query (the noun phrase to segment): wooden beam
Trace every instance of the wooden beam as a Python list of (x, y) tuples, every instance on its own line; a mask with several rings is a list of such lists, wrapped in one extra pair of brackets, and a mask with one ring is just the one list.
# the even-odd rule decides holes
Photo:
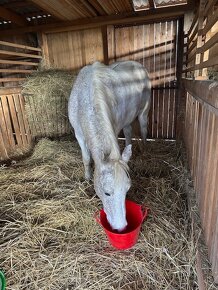
[(150, 8), (155, 8), (156, 6), (154, 2), (154, 0), (148, 0)]
[(205, 36), (203, 35), (207, 35), (206, 34), (218, 20), (218, 7), (214, 12), (214, 13), (210, 19), (209, 17), (209, 21), (208, 21), (203, 29), (202, 35)]
[(210, 38), (204, 45), (203, 43), (203, 46), (197, 49), (197, 53), (202, 53), (209, 49), (213, 46), (218, 43), (218, 32)]
[(212, 67), (218, 65), (218, 59), (216, 56), (208, 60), (194, 66), (190, 67), (189, 67), (182, 72), (189, 72), (194, 71), (205, 68)]
[(41, 49), (39, 48), (29, 46), (13, 43), (4, 41), (0, 41), (0, 45), (2, 45), (12, 47), (19, 48), (27, 50), (31, 50), (41, 52)]
[(89, 4), (93, 6), (100, 16), (101, 15), (106, 15), (106, 12), (103, 8), (98, 1), (94, 0), (86, 0), (90, 3)]
[(28, 23), (26, 19), (25, 19), (21, 16), (13, 12), (12, 11), (1, 6), (0, 7), (0, 17), (8, 21), (12, 21), (11, 22), (16, 24), (20, 26), (24, 26)]
[(0, 78), (0, 82), (17, 82), (25, 80), (25, 78)]
[(29, 70), (15, 69), (1, 69), (0, 67), (0, 73), (3, 73), (1, 72), (6, 73), (20, 73), (29, 74), (35, 71), (36, 70)]
[(6, 55), (17, 56), (32, 58), (34, 58), (41, 59), (42, 57), (43, 56), (31, 54), (25, 53), (16, 52), (12, 51), (0, 50), (0, 54)]
[(184, 83), (185, 88), (192, 96), (203, 104), (207, 106), (210, 110), (211, 111), (217, 115), (218, 115), (218, 103), (217, 99), (218, 89), (218, 82), (210, 81), (206, 80), (200, 81), (201, 80), (196, 80), (182, 79), (183, 85)]
[(182, 17), (186, 11), (190, 9), (189, 5), (185, 4), (183, 5), (175, 6), (170, 8), (166, 7), (160, 8), (150, 11), (149, 10), (136, 12), (118, 14), (116, 15), (105, 16), (101, 16), (90, 18), (85, 18), (76, 20), (54, 23), (34, 26), (30, 26), (22, 28), (2, 30), (0, 32), (2, 37), (4, 36), (21, 34), (33, 32), (39, 32), (39, 31), (47, 33), (57, 32), (70, 31), (80, 30), (92, 28), (99, 27), (106, 25), (136, 24), (139, 23), (153, 23), (157, 21), (164, 21)]
[(39, 65), (38, 61), (37, 63), (33, 62), (21, 61), (5, 60), (1, 60), (0, 58), (0, 64), (5, 64), (14, 65), (18, 65), (33, 66), (37, 66)]
[(25, 7), (27, 6), (27, 2), (25, 1), (15, 1), (17, 2), (12, 1), (14, 2), (10, 2), (3, 4), (4, 9), (5, 8), (9, 8), (10, 10), (10, 8)]
[(17, 94), (21, 93), (21, 88), (19, 87), (14, 88), (2, 87), (4, 88), (0, 88), (0, 96), (4, 95), (2, 96), (4, 96), (8, 94)]
[(54, 0), (50, 1), (46, 0), (28, 0), (30, 1), (57, 18), (64, 21), (73, 20), (86, 17), (96, 16), (96, 13), (89, 6), (89, 10), (82, 2), (81, 4), (82, 0), (78, 1), (76, 0), (72, 1), (64, 0)]
[(182, 103), (182, 96), (181, 83), (183, 66), (183, 62), (184, 44), (184, 17), (182, 18), (180, 18), (178, 22), (178, 36), (177, 45), (176, 49), (177, 49), (176, 69), (177, 88), (176, 93), (176, 99), (177, 101), (175, 111), (176, 109), (176, 134), (176, 138), (177, 138), (182, 135), (181, 117), (179, 113), (178, 113)]
[(102, 28), (102, 32), (103, 48), (104, 64), (108, 65), (109, 64), (108, 49), (108, 43), (107, 30), (107, 26), (103, 26)]
[(204, 12), (204, 16), (207, 16), (209, 11), (210, 11), (217, 2), (217, 0), (210, 0), (208, 1), (207, 1)]

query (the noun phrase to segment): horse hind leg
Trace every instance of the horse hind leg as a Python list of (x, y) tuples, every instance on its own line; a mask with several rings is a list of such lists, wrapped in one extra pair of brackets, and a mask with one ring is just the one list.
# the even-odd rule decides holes
[(79, 144), (81, 149), (83, 162), (85, 171), (85, 178), (86, 180), (90, 180), (92, 176), (91, 171), (91, 155), (89, 149), (87, 147), (86, 143), (82, 137), (80, 135), (76, 134), (76, 138)]
[(125, 143), (127, 147), (130, 143), (131, 145), (132, 130), (132, 129), (131, 125), (129, 125), (123, 128), (123, 132), (125, 137)]
[(147, 109), (146, 107), (141, 113), (142, 114), (139, 114), (138, 118), (140, 126), (140, 130), (142, 138), (144, 143), (146, 142), (147, 135), (147, 131), (148, 119), (149, 105)]

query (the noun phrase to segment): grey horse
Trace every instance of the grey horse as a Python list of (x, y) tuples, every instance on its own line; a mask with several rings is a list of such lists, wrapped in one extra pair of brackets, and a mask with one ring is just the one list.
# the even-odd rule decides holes
[[(85, 178), (89, 180), (91, 176), (90, 162), (92, 157), (95, 166), (94, 173), (94, 185), (96, 193), (102, 201), (104, 210), (106, 213), (108, 221), (113, 229), (121, 231), (127, 226), (126, 216), (125, 201), (127, 192), (131, 186), (131, 182), (127, 164), (132, 154), (131, 141), (131, 123), (138, 117), (142, 138), (146, 141), (148, 113), (150, 105), (150, 100), (151, 86), (147, 71), (140, 63), (133, 61), (123, 61), (107, 66), (98, 62), (84, 67), (80, 71), (74, 84), (70, 97), (68, 107), (69, 120), (74, 129), (76, 138), (81, 148), (83, 161), (85, 169)], [(118, 135), (122, 129), (126, 139), (126, 146), (121, 155), (118, 143)]]

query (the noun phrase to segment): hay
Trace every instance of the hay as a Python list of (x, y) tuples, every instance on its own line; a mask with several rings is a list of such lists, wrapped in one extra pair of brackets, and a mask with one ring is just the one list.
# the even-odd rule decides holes
[[(196, 239), (191, 227), (184, 193), (178, 181), (185, 177), (183, 166), (177, 161), (179, 152), (176, 143), (151, 142), (146, 145), (146, 149), (142, 154), (135, 145), (133, 157), (130, 166), (133, 185), (128, 196), (131, 199), (149, 206), (151, 210), (148, 220), (143, 224), (138, 243), (133, 249), (125, 251), (117, 251), (110, 246), (101, 228), (93, 219), (93, 215), (97, 209), (101, 208), (101, 203), (94, 193), (93, 185), (83, 180), (83, 168), (78, 145), (69, 141), (51, 141), (43, 138), (36, 146), (32, 156), (9, 167), (2, 166), (0, 170), (1, 197), (0, 210), (1, 242), (0, 247), (0, 264), (6, 273), (8, 284), (8, 290), (27, 290), (100, 289), (147, 289), (151, 290), (162, 289), (174, 290), (179, 289), (198, 289), (195, 265), (196, 261)], [(208, 281), (208, 289), (216, 289), (209, 276)]]
[(51, 137), (63, 135), (69, 133), (70, 129), (67, 114), (67, 102), (77, 74), (77, 71), (70, 72), (54, 69), (44, 70), (38, 71), (30, 75), (25, 81), (22, 86), (22, 93), (25, 98), (25, 106), (32, 134), (36, 137), (46, 136)]

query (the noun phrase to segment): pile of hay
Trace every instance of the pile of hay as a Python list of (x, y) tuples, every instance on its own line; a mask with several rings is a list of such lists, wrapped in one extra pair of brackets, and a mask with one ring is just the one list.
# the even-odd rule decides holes
[[(150, 207), (150, 213), (147, 221), (143, 224), (138, 243), (134, 248), (124, 251), (118, 251), (110, 246), (101, 227), (96, 223), (93, 217), (96, 210), (101, 208), (101, 202), (94, 194), (93, 184), (84, 181), (82, 164), (78, 144), (67, 140), (57, 141), (42, 139), (36, 146), (32, 156), (9, 167), (2, 166), (0, 170), (0, 231), (1, 238), (0, 249), (0, 264), (7, 276), (8, 290), (31, 290), (116, 289), (173, 290), (198, 289), (196, 273), (196, 240), (191, 227), (184, 192), (178, 182), (184, 175), (182, 166), (175, 161), (178, 156), (178, 149), (175, 143), (151, 142), (147, 143), (144, 153), (140, 153), (137, 145), (134, 146), (133, 158), (130, 162), (132, 185), (128, 198)], [(216, 289), (209, 277), (208, 281), (208, 289)]]
[(69, 96), (73, 86), (73, 84), (77, 75), (77, 71), (68, 72), (63, 70), (51, 69), (44, 69), (35, 72), (28, 77), (23, 84), (22, 94), (25, 96), (25, 106), (32, 134), (35, 137), (39, 137), (46, 136), (50, 137), (61, 136), (70, 132), (69, 122), (67, 116), (67, 105)]

